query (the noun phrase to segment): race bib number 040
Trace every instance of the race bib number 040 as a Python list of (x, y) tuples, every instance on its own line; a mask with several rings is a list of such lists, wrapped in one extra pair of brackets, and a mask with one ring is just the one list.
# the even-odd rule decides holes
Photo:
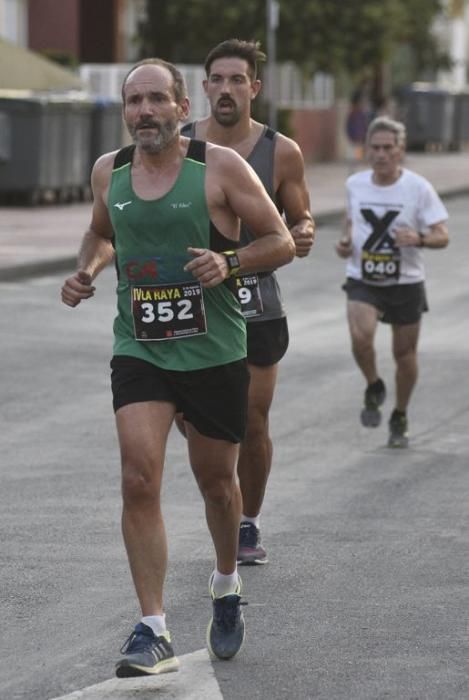
[(400, 258), (398, 252), (371, 252), (363, 249), (362, 254), (362, 279), (377, 282), (392, 279), (398, 279), (400, 274)]
[(135, 339), (141, 341), (150, 341), (173, 340), (207, 333), (206, 317), (203, 300), (202, 288), (199, 282), (187, 282), (178, 284), (131, 286), (131, 300)]

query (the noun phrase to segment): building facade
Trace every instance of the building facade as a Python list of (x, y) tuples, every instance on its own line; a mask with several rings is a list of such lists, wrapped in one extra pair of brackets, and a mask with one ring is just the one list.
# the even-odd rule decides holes
[(18, 45), (54, 58), (65, 64), (76, 65), (83, 63), (109, 63), (134, 61), (137, 55), (135, 40), (138, 24), (144, 16), (145, 0), (0, 0), (0, 36)]

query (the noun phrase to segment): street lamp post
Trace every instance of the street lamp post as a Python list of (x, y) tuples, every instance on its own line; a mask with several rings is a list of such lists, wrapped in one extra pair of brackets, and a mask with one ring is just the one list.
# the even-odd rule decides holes
[(450, 0), (449, 6), (449, 10), (451, 26), (451, 57), (453, 61), (452, 76), (453, 87), (458, 90), (464, 90), (467, 84), (467, 30), (465, 18), (465, 0)]
[(275, 82), (276, 64), (276, 30), (278, 26), (279, 12), (279, 5), (278, 0), (266, 0), (266, 8), (267, 50), (267, 73), (268, 77), (267, 84), (268, 114), (268, 120), (269, 126), (273, 129), (277, 129), (277, 106)]

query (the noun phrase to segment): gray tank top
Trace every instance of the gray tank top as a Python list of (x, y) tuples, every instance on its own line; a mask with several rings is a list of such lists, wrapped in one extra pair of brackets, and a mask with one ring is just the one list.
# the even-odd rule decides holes
[[(246, 160), (256, 172), (271, 199), (276, 203), (273, 180), (275, 144), (277, 133), (265, 125), (262, 133)], [(284, 317), (285, 313), (280, 288), (274, 271), (258, 273), (259, 281), (259, 288), (263, 309), (261, 313), (247, 318), (247, 322), (256, 322), (272, 320)], [(241, 244), (246, 245), (256, 238), (242, 223), (241, 228)], [(180, 129), (183, 135), (195, 139), (196, 121), (185, 125)]]

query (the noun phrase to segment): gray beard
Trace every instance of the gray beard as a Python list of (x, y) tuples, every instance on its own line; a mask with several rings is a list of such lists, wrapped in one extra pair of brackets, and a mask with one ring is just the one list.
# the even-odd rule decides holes
[(131, 131), (131, 136), (135, 144), (144, 152), (150, 154), (157, 154), (163, 151), (168, 145), (172, 143), (179, 133), (178, 122), (174, 121), (171, 121), (161, 124), (159, 133), (151, 141), (145, 138), (141, 138), (137, 130), (135, 129)]

